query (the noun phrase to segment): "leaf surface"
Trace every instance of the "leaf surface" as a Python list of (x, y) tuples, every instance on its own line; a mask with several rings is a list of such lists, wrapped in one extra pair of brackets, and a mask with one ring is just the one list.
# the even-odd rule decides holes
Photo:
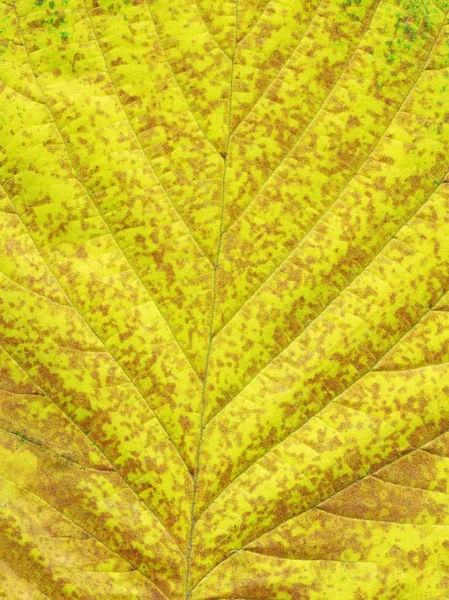
[(0, 595), (11, 600), (386, 600), (447, 600), (449, 585), (449, 29), (447, 0), (172, 0), (6, 0), (0, 8)]

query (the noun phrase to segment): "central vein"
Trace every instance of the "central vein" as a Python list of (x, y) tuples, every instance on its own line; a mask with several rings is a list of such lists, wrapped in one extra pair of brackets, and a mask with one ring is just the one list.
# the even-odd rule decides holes
[(223, 233), (223, 227), (225, 203), (226, 175), (227, 173), (228, 151), (231, 135), (232, 104), (234, 77), (234, 68), (238, 39), (238, 8), (239, 0), (236, 0), (235, 11), (235, 40), (233, 53), (231, 59), (230, 90), (227, 129), (227, 134), (224, 153), (223, 178), (221, 196), (221, 210), (220, 219), (219, 236), (214, 264), (213, 281), (213, 296), (211, 309), (208, 346), (206, 354), (204, 376), (202, 390), (200, 424), (193, 482), (192, 510), (191, 511), (191, 524), (186, 557), (187, 564), (186, 569), (186, 600), (189, 599), (193, 588), (191, 586), (191, 560), (193, 536), (196, 523), (195, 518), (195, 510), (198, 485), (198, 480), (200, 468), (200, 458), (203, 434), (205, 426), (204, 421), (205, 397), (207, 387), (209, 364), (209, 360), (213, 339), (213, 329), (216, 298), (217, 280), (217, 276)]

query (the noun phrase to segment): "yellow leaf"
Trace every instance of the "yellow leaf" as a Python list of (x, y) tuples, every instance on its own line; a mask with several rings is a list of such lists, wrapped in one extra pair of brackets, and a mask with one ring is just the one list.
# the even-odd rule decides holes
[(0, 597), (17, 600), (448, 600), (449, 583), (449, 28), (446, 0), (8, 0), (0, 7)]

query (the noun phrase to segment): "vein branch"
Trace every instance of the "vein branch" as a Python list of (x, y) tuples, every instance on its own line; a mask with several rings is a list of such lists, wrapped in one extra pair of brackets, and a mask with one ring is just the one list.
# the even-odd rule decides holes
[[(86, 7), (85, 0), (83, 0), (85, 11), (89, 21), (90, 26), (96, 41), (99, 52), (101, 54), (106, 71), (108, 75), (116, 97), (118, 102), (140, 148), (142, 153), (150, 167), (152, 172), (159, 183), (179, 219), (183, 224), (190, 235), (200, 250), (203, 256), (210, 262), (209, 258), (204, 254), (187, 225), (177, 210), (175, 205), (168, 193), (162, 182), (155, 172), (151, 162), (141, 143), (140, 139), (130, 119), (120, 98), (116, 85), (108, 68), (107, 63), (90, 14)], [(149, 289), (140, 278), (139, 275), (131, 264), (109, 227), (104, 215), (101, 215), (104, 222), (109, 232), (116, 242), (131, 269), (147, 291), (152, 300), (164, 319), (184, 357), (190, 365), (197, 376), (199, 376), (195, 368), (176, 337), (167, 319), (158, 305), (155, 301), (153, 296)], [(70, 157), (68, 146), (65, 144), (67, 153)], [(79, 174), (78, 177), (85, 190), (86, 189), (82, 183)], [(90, 195), (89, 196), (95, 206), (96, 206)], [(97, 211), (100, 213), (97, 207)]]
[[(394, 341), (368, 370), (364, 371), (349, 385), (337, 395), (324, 404), (321, 409), (311, 415), (296, 428), (285, 437), (266, 449), (257, 459), (257, 463), (261, 460), (268, 454), (274, 450), (288, 439), (306, 427), (311, 420), (318, 417), (331, 404), (338, 403), (338, 400), (361, 381), (365, 376), (373, 372), (387, 354), (396, 348), (417, 324), (403, 332), (398, 339)], [(256, 463), (251, 463), (242, 471), (235, 476), (213, 499), (198, 518), (199, 520), (215, 500), (219, 497), (231, 486), (233, 482), (239, 478), (252, 467)], [(426, 310), (421, 316), (418, 323), (422, 321), (434, 308), (444, 295), (444, 291), (436, 300), (431, 307)]]
[(384, 464), (373, 472), (369, 472), (360, 477), (348, 485), (336, 490), (325, 498), (320, 500), (314, 504), (295, 514), (288, 517), (273, 527), (254, 538), (250, 540), (240, 548), (227, 555), (221, 560), (195, 584), (191, 591), (195, 589), (202, 583), (221, 565), (232, 558), (234, 554), (244, 552), (249, 552), (248, 546), (255, 543), (264, 536), (274, 531), (286, 523), (294, 519), (315, 509), (332, 514), (322, 506), (328, 501), (340, 493), (345, 491), (354, 487), (368, 478), (373, 476), (382, 469), (393, 464), (402, 458), (409, 456), (423, 449), (424, 446), (444, 435), (444, 432), (431, 439), (425, 440), (422, 445), (412, 448), (389, 462)]

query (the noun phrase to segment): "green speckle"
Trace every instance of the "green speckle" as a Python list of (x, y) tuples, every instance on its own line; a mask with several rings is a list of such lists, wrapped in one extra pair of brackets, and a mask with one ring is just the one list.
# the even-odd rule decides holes
[(69, 36), (68, 32), (64, 31), (62, 31), (60, 35), (61, 35), (61, 39), (66, 40), (67, 40)]

